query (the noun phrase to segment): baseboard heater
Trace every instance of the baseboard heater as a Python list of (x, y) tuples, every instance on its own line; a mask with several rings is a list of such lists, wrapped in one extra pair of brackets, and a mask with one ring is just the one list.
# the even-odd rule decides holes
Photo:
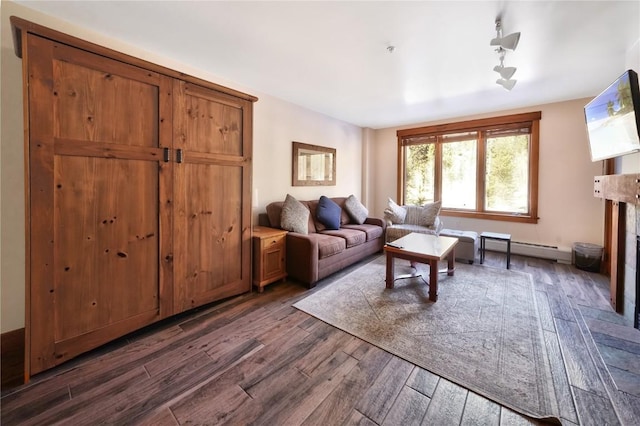
[[(555, 260), (560, 263), (572, 264), (572, 253), (571, 248), (564, 248), (556, 246), (546, 245), (526, 242), (512, 241), (511, 244), (511, 253), (514, 254), (539, 258)], [(502, 252), (506, 253), (506, 242), (492, 240), (486, 239), (486, 249), (492, 251)]]

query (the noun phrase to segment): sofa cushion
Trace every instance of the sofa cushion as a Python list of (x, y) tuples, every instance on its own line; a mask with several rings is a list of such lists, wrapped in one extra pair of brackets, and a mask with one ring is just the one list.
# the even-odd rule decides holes
[(309, 234), (309, 215), (310, 213), (308, 208), (288, 193), (283, 204), (280, 219), (281, 228), (286, 230), (303, 234)]
[(386, 241), (390, 242), (409, 234), (413, 232), (425, 234), (430, 234), (435, 235), (435, 231), (434, 229), (414, 224), (408, 224), (396, 224), (387, 226), (386, 231)]
[(325, 229), (334, 230), (338, 230), (340, 227), (341, 212), (342, 210), (339, 205), (332, 200), (325, 196), (321, 196), (317, 204), (315, 213), (316, 217), (321, 224), (324, 225)]
[(338, 230), (327, 230), (321, 231), (321, 234), (333, 236), (343, 238), (346, 242), (346, 247), (348, 248), (356, 246), (362, 244), (366, 242), (366, 233), (356, 229), (351, 229), (343, 228)]
[(323, 259), (343, 252), (346, 248), (346, 239), (322, 233), (315, 233), (309, 235), (318, 241), (318, 253), (319, 259)]
[(354, 223), (358, 224), (362, 224), (367, 218), (369, 213), (366, 207), (352, 194), (345, 201), (345, 209)]
[(384, 212), (385, 219), (393, 224), (401, 224), (405, 222), (406, 214), (407, 216), (407, 211), (405, 207), (397, 205), (390, 197), (388, 200), (388, 205)]
[(343, 225), (343, 229), (355, 229), (364, 232), (366, 235), (366, 241), (374, 240), (383, 236), (384, 227), (370, 224), (347, 224)]

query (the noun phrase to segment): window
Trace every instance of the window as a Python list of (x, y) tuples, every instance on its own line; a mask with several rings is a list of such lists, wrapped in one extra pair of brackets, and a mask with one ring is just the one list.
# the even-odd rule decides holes
[(398, 198), (402, 203), (419, 205), (436, 200), (442, 200), (442, 215), (537, 223), (538, 133), (541, 112), (536, 112), (403, 130), (398, 131), (399, 192)]

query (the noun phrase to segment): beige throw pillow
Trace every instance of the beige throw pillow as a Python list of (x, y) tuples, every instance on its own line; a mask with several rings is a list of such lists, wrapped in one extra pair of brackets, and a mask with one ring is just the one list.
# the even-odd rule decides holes
[(286, 230), (303, 234), (308, 234), (309, 220), (309, 210), (301, 203), (288, 193), (282, 207), (281, 218), (281, 228)]
[(394, 224), (403, 224), (405, 220), (407, 212), (405, 208), (396, 204), (391, 198), (389, 198), (387, 207), (384, 211), (385, 219), (389, 220)]
[(368, 210), (354, 195), (350, 195), (345, 201), (344, 205), (346, 210), (350, 217), (355, 223), (360, 224), (364, 223), (368, 216)]
[(434, 225), (435, 221), (439, 214), (441, 207), (441, 201), (437, 201), (432, 203), (428, 203), (423, 206), (420, 214), (419, 225), (425, 226), (429, 227)]

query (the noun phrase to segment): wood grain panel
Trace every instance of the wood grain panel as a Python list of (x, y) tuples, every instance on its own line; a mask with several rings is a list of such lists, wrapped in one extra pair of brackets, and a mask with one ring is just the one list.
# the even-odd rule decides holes
[(52, 68), (53, 56), (51, 43), (43, 39), (29, 35), (28, 40), (28, 96), (29, 112), (28, 130), (29, 134), (27, 175), (30, 216), (27, 220), (30, 251), (27, 255), (27, 267), (29, 271), (29, 281), (26, 288), (27, 298), (25, 330), (26, 347), (25, 360), (25, 376), (29, 376), (57, 364), (55, 360), (54, 322), (50, 320), (55, 317), (53, 276), (54, 255), (53, 246), (54, 240), (53, 141), (54, 117), (50, 108), (54, 101), (52, 93)]
[(229, 105), (227, 97), (203, 88), (198, 88), (176, 80), (173, 85), (174, 99), (173, 117), (174, 123), (174, 147), (184, 152), (183, 161), (174, 165), (174, 190), (175, 198), (174, 217), (174, 307), (176, 311), (181, 311), (219, 299), (249, 291), (251, 287), (251, 244), (250, 235), (251, 212), (250, 205), (251, 184), (250, 180), (251, 160), (246, 156), (251, 143), (242, 135), (247, 125), (244, 111), (249, 105), (235, 101), (240, 107)]
[(420, 367), (416, 367), (412, 372), (410, 376), (407, 381), (406, 385), (427, 396), (431, 397), (436, 388), (439, 378), (440, 377)]
[(176, 250), (177, 261), (176, 268), (176, 281), (182, 292), (182, 301), (178, 304), (183, 310), (238, 292), (234, 288), (242, 284), (242, 209), (240, 197), (242, 193), (242, 168), (226, 168), (213, 165), (191, 164), (183, 164), (175, 182), (177, 190), (176, 200), (179, 211), (174, 218), (176, 226), (179, 230), (175, 243), (181, 245)]
[(158, 197), (157, 165), (152, 162), (74, 157), (55, 157), (55, 213), (54, 225), (57, 231), (54, 247), (56, 253), (54, 282), (56, 311), (56, 341), (65, 340), (145, 312), (158, 310)]
[(113, 158), (121, 158), (154, 161), (161, 161), (163, 154), (162, 149), (154, 147), (146, 147), (128, 146), (115, 143), (105, 143), (97, 142), (88, 144), (84, 141), (56, 138), (54, 141), (54, 154), (59, 155), (90, 157)]
[(196, 92), (193, 85), (182, 84), (184, 96), (181, 100), (184, 114), (185, 137), (180, 145), (185, 151), (202, 152), (240, 156), (244, 155), (242, 129), (243, 119), (240, 105), (231, 106), (225, 103), (213, 94), (203, 96), (205, 90), (201, 89)]
[(400, 393), (382, 423), (374, 422), (372, 424), (382, 424), (383, 426), (406, 425), (415, 425), (420, 424), (428, 408), (430, 402), (430, 398), (420, 393), (409, 387), (403, 387)]
[[(158, 164), (159, 182), (159, 204), (158, 208), (160, 255), (159, 262), (160, 274), (159, 278), (160, 306), (160, 317), (164, 318), (176, 312), (173, 305), (174, 299), (173, 264), (174, 250), (173, 244), (174, 234), (173, 226), (174, 204), (174, 163), (170, 161), (163, 161)], [(160, 80), (159, 103), (159, 148), (166, 150), (170, 153), (173, 147), (173, 79), (163, 75)]]
[(460, 421), (460, 426), (488, 425), (499, 425), (500, 421), (500, 417), (501, 407), (497, 404), (472, 392), (469, 392), (467, 397), (461, 422)]
[(375, 422), (381, 424), (393, 403), (401, 392), (414, 366), (410, 363), (398, 357), (394, 356), (380, 373), (375, 382), (363, 396), (356, 406), (356, 409)]
[(391, 361), (392, 355), (376, 347), (370, 347), (367, 353), (359, 362), (358, 368), (354, 368), (334, 390), (309, 416), (302, 425), (331, 424), (341, 424), (350, 417), (355, 406), (359, 402), (362, 393), (366, 392), (369, 387), (374, 383), (383, 368)]
[(423, 422), (427, 424), (458, 424), (461, 420), (467, 395), (469, 391), (458, 385), (447, 380), (441, 379), (435, 391)]
[[(30, 344), (28, 374), (36, 373), (158, 319), (160, 294), (159, 285), (160, 230), (158, 205), (161, 186), (158, 171), (161, 150), (158, 144), (159, 85), (141, 81), (140, 71), (121, 63), (111, 64), (110, 72), (100, 72), (85, 65), (102, 63), (93, 54), (29, 35), (29, 105), (30, 121), (29, 188), (31, 195), (31, 258), (39, 260), (30, 263), (30, 301), (27, 337)], [(151, 82), (159, 82), (157, 76), (145, 76)], [(63, 60), (55, 59), (63, 51)]]
[[(53, 105), (56, 126), (54, 132), (55, 137), (78, 140), (152, 147), (158, 147), (158, 86), (143, 83), (127, 78), (127, 65), (121, 64), (118, 68), (119, 73), (99, 71), (85, 67), (76, 63), (53, 60), (54, 94), (55, 101)], [(95, 56), (88, 53), (79, 55), (76, 50), (76, 56), (89, 60), (86, 56)]]

